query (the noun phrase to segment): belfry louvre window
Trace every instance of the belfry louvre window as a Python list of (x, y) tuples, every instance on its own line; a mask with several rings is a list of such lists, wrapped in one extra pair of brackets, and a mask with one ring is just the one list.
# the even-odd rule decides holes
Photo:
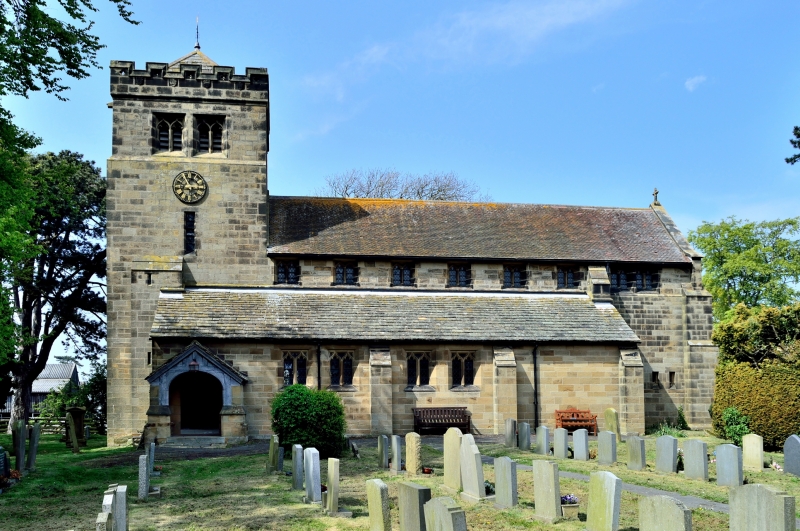
[(300, 274), (301, 270), (298, 261), (286, 260), (288, 261), (280, 261), (276, 263), (276, 284), (300, 284)]
[(330, 365), (331, 387), (352, 387), (353, 375), (353, 355), (352, 351), (337, 351), (330, 353)]
[(283, 376), (284, 386), (296, 384), (301, 384), (305, 385), (307, 381), (307, 351), (285, 351), (283, 354)]
[(451, 264), (448, 268), (448, 280), (447, 287), (471, 287), (471, 264)]
[(357, 264), (341, 262), (335, 264), (334, 271), (334, 285), (358, 285), (358, 276), (359, 272)]
[(224, 116), (197, 116), (198, 146), (198, 150), (200, 154), (211, 153), (222, 153), (222, 136), (224, 121)]
[(428, 386), (430, 379), (430, 352), (407, 352), (407, 390), (422, 386)]
[(474, 352), (452, 352), (452, 388), (474, 386)]
[(574, 269), (570, 268), (565, 268), (559, 267), (557, 270), (557, 289), (570, 289), (578, 287), (578, 283), (576, 280), (576, 273)]
[(184, 116), (171, 114), (155, 114), (156, 124), (156, 133), (155, 146), (157, 151), (162, 152), (182, 151), (182, 134), (184, 122)]
[(503, 288), (527, 288), (527, 272), (525, 266), (521, 265), (505, 265), (503, 269)]
[(184, 212), (184, 254), (189, 254), (196, 251), (196, 236), (195, 232), (196, 216), (196, 212)]
[(414, 286), (414, 268), (413, 264), (393, 264), (391, 286)]
[(609, 276), (611, 291), (624, 291), (631, 290), (644, 291), (657, 289), (659, 284), (659, 275), (651, 271), (635, 271), (613, 270)]

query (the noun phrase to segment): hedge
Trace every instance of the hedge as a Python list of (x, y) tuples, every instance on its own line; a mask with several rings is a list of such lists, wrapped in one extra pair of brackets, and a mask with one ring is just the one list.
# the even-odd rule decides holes
[(763, 437), (765, 447), (772, 449), (781, 448), (788, 437), (800, 431), (800, 369), (775, 361), (766, 361), (758, 368), (754, 368), (748, 363), (729, 362), (718, 365), (716, 372), (715, 393), (711, 411), (713, 426), (718, 434), (724, 433), (723, 413), (726, 408), (735, 407), (741, 413), (749, 417), (749, 427), (751, 431)]
[(321, 458), (340, 457), (344, 446), (346, 423), (343, 403), (337, 393), (325, 390), (312, 390), (300, 384), (287, 387), (276, 395), (272, 403), (272, 429), (278, 435), (281, 446), (290, 451), (292, 445), (299, 444), (306, 448), (312, 447), (318, 450)]

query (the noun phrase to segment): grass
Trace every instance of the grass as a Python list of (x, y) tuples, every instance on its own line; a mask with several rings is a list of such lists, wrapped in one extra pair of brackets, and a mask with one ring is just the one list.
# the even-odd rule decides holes
[[(153, 478), (153, 484), (162, 487), (163, 497), (141, 502), (136, 501), (138, 452), (131, 449), (107, 449), (103, 437), (93, 437), (81, 455), (72, 455), (57, 436), (43, 436), (36, 471), (0, 497), (0, 530), (28, 529), (35, 521), (35, 528), (42, 531), (94, 529), (94, 520), (100, 508), (103, 491), (110, 482), (129, 485), (130, 530), (246, 531), (263, 530), (365, 530), (369, 528), (364, 481), (378, 477), (388, 484), (393, 529), (399, 529), (397, 505), (398, 483), (407, 479), (376, 468), (377, 448), (361, 448), (362, 459), (342, 458), (340, 465), (340, 505), (354, 512), (354, 519), (341, 519), (322, 516), (319, 508), (300, 503), (301, 492), (291, 490), (291, 477), (283, 475), (265, 475), (266, 455), (221, 457), (190, 460), (158, 460), (163, 467), (162, 477)], [(585, 521), (562, 522), (555, 527), (532, 520), (534, 499), (532, 473), (519, 471), (518, 478), (520, 506), (514, 509), (498, 511), (490, 503), (464, 507), (469, 528), (477, 530), (536, 529), (555, 529), (577, 531), (585, 528)], [(423, 463), (436, 469), (436, 476), (416, 478), (415, 482), (431, 487), (433, 496), (447, 495), (441, 487), (443, 456), (439, 451), (423, 445)], [(697, 509), (694, 513), (694, 530), (722, 531), (728, 528), (727, 515)], [(638, 526), (638, 496), (623, 492), (621, 508), (621, 530), (634, 531)], [(588, 498), (588, 482), (561, 479), (561, 493), (575, 493), (580, 499), (581, 520), (585, 520)], [(640, 483), (656, 487), (694, 482), (661, 476), (651, 472), (637, 479)], [(526, 452), (510, 452), (498, 445), (484, 445), (481, 450), (487, 454), (509, 454), (524, 464), (534, 457)], [(595, 464), (560, 461), (561, 469), (587, 473), (600, 468)], [(696, 491), (713, 493), (714, 485), (697, 483)], [(613, 467), (612, 471), (627, 481), (631, 479), (623, 467)], [(484, 466), (485, 479), (494, 482), (493, 466)], [(10, 437), (1, 435), (0, 446), (10, 447)], [(326, 482), (327, 467), (323, 461), (321, 481)], [(619, 455), (624, 458), (624, 444)], [(648, 452), (653, 442), (648, 440)]]

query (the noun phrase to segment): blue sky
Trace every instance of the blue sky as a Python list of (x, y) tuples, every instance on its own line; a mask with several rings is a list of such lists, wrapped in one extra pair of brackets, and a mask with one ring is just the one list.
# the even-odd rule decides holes
[[(799, 215), (800, 170), (782, 161), (794, 152), (788, 142), (793, 125), (800, 125), (800, 73), (795, 54), (800, 3), (787, 1), (701, 1), (553, 0), (522, 2), (287, 2), (133, 1), (140, 27), (122, 23), (111, 4), (99, 0), (96, 31), (107, 48), (99, 53), (99, 62), (106, 67), (111, 59), (168, 62), (192, 50), (196, 16), (200, 17), (201, 50), (221, 65), (268, 67), (271, 85), (271, 150), (269, 156), (269, 187), (272, 194), (303, 195), (322, 185), (324, 176), (354, 168), (388, 167), (404, 172), (452, 171), (476, 183), (496, 201), (645, 207), (655, 186), (661, 191), (660, 199), (684, 231), (729, 215), (758, 220)], [(103, 167), (110, 152), (111, 117), (107, 67), (86, 80), (72, 81), (67, 103), (45, 94), (3, 100), (21, 125), (44, 138), (44, 150), (70, 149), (84, 153)]]

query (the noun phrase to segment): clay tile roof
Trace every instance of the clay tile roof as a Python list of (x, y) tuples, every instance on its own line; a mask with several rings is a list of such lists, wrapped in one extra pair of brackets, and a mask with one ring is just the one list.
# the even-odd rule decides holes
[(524, 204), (292, 197), (270, 197), (269, 254), (438, 258), (481, 258), (511, 260), (690, 263), (691, 259), (676, 241), (683, 238), (671, 224), (669, 231), (664, 225), (672, 222), (662, 208), (658, 214), (653, 208), (640, 209)]
[(640, 340), (610, 303), (595, 305), (587, 296), (540, 296), (527, 294), (445, 293), (411, 291), (405, 292), (287, 289), (238, 290), (190, 289), (182, 293), (161, 293), (151, 333), (152, 338), (165, 337), (238, 339), (381, 341), (475, 341), (500, 343), (517, 342), (551, 342), (634, 343)]

